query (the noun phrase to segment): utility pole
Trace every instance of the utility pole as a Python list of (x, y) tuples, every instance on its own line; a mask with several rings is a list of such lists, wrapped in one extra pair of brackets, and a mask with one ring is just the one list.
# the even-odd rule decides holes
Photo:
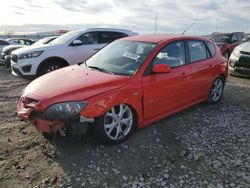
[(155, 24), (155, 35), (157, 31), (157, 26), (158, 16), (158, 12), (156, 11)]

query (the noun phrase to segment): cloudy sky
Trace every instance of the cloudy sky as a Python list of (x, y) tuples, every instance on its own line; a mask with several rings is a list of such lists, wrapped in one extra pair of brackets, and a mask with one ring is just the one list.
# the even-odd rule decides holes
[(236, 31), (241, 31), (250, 32), (250, 1), (244, 0), (183, 0), (174, 1), (172, 0), (8, 0), (1, 1), (0, 22), (0, 32), (19, 32), (44, 31), (58, 29), (70, 29), (96, 27), (112, 27), (129, 29), (141, 33), (154, 33), (157, 14), (157, 33), (182, 33), (189, 25), (194, 24), (187, 32), (187, 34), (208, 34), (215, 31), (221, 31), (225, 32)]

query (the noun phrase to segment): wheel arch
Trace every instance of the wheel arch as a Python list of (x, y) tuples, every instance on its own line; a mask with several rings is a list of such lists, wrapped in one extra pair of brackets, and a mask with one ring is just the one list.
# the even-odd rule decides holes
[(45, 64), (48, 62), (53, 61), (58, 61), (62, 63), (64, 67), (65, 66), (68, 66), (69, 64), (64, 58), (56, 56), (52, 56), (54, 57), (49, 57), (43, 60), (39, 65), (37, 69), (36, 75), (37, 74), (38, 75), (41, 69), (44, 65)]
[(99, 117), (103, 115), (110, 109), (114, 106), (121, 104), (125, 104), (129, 106), (135, 115), (136, 121), (136, 127), (138, 128), (142, 119), (142, 107), (140, 103), (138, 101), (138, 97), (137, 99), (130, 96), (125, 97), (121, 94), (122, 92), (117, 93), (119, 92), (111, 91), (113, 92), (110, 92), (93, 97), (91, 99), (87, 100), (88, 104), (88, 105), (81, 113), (84, 117), (91, 118), (95, 118)]

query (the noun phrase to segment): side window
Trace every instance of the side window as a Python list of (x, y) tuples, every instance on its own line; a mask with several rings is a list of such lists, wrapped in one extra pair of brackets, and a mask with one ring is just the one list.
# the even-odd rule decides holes
[(210, 42), (207, 41), (205, 42), (207, 46), (212, 57), (215, 55), (215, 49), (214, 45)]
[(91, 33), (86, 33), (77, 38), (76, 40), (80, 40), (84, 46), (85, 43), (85, 45), (96, 44), (98, 43), (98, 33), (96, 32), (89, 32)]
[(209, 57), (209, 54), (203, 42), (201, 41), (188, 41), (188, 46), (189, 50), (190, 58), (191, 63), (194, 62), (206, 59)]
[(238, 40), (236, 34), (233, 34), (231, 40), (231, 42), (237, 42)]
[(110, 43), (117, 39), (122, 38), (127, 36), (126, 34), (118, 32), (107, 32), (103, 31), (105, 32), (100, 32), (99, 35), (99, 42), (100, 44), (105, 43)]
[(238, 42), (242, 42), (244, 37), (245, 36), (241, 33), (239, 33), (237, 34)]
[(0, 40), (0, 45), (8, 45), (10, 44), (6, 41)]
[(184, 42), (182, 41), (178, 41), (180, 42), (176, 42), (169, 44), (161, 49), (156, 56), (153, 61), (153, 64), (167, 64), (171, 67), (177, 67), (185, 64), (185, 51)]

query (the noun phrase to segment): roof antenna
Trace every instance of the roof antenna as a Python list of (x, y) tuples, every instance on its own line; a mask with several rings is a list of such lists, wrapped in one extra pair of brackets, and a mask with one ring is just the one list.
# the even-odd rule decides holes
[(186, 31), (188, 31), (195, 23), (194, 21), (192, 24), (183, 31), (181, 35), (184, 35)]

